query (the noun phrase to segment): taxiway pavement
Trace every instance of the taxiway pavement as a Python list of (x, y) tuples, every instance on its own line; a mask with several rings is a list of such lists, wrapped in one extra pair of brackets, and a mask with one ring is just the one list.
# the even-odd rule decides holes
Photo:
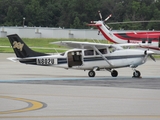
[(0, 57), (0, 119), (5, 120), (10, 120), (14, 119), (19, 120), (23, 119), (24, 120), (51, 120), (55, 119), (64, 120), (72, 120), (70, 119), (79, 120), (83, 119), (90, 120), (135, 120), (143, 119), (147, 120), (160, 119), (160, 73), (159, 75), (160, 67), (160, 59), (155, 62), (149, 60), (143, 65), (137, 68), (142, 73), (142, 78), (138, 79), (132, 78), (132, 70), (129, 68), (117, 69), (119, 73), (119, 77), (115, 78), (110, 77), (110, 73), (106, 71), (97, 72), (95, 78), (88, 78), (88, 71), (72, 70), (68, 70), (57, 68), (49, 67), (33, 66), (29, 65), (21, 64), (17, 62), (11, 62), (5, 58), (14, 56), (14, 54), (2, 54), (1, 52)]

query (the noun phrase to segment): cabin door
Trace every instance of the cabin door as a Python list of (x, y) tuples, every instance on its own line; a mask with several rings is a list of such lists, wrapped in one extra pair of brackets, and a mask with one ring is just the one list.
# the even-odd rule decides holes
[(82, 51), (71, 51), (70, 53), (69, 51), (67, 55), (68, 59), (68, 66), (69, 68), (73, 66), (81, 66), (82, 64)]

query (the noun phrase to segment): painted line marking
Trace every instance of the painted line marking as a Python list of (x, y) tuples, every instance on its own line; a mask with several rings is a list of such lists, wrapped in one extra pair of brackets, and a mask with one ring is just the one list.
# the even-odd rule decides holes
[(46, 105), (45, 103), (33, 100), (26, 99), (22, 98), (19, 98), (7, 96), (0, 96), (0, 98), (8, 99), (20, 101), (24, 102), (28, 104), (28, 107), (27, 107), (20, 109), (5, 111), (0, 111), (0, 114), (9, 114), (14, 113), (25, 112), (41, 109), (47, 107), (47, 103)]

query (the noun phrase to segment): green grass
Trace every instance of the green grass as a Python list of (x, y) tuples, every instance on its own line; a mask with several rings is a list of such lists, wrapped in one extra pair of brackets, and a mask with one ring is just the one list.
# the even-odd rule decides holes
[[(38, 38), (23, 38), (23, 41), (32, 49), (38, 52), (49, 53), (56, 53), (57, 51), (59, 52), (63, 52), (68, 48), (65, 48), (65, 47), (53, 44), (49, 44), (52, 42), (61, 41), (74, 41), (89, 42), (93, 42), (93, 40), (83, 39), (54, 39)], [(14, 52), (12, 48), (13, 47), (8, 47), (12, 45), (10, 43), (8, 39), (9, 38), (0, 38), (0, 46), (9, 46), (7, 47), (0, 47), (0, 52), (3, 53), (12, 53)], [(102, 43), (107, 43), (107, 41), (105, 40), (101, 40)], [(41, 47), (39, 48), (31, 48), (33, 47)], [(97, 40), (96, 42), (98, 42)]]
[(0, 47), (0, 53), (13, 53), (14, 52), (12, 48), (6, 48), (8, 47), (4, 48)]

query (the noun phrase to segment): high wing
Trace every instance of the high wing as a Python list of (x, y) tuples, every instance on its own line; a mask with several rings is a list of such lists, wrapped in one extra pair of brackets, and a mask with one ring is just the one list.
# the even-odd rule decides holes
[(90, 49), (94, 46), (98, 49), (102, 48), (111, 47), (111, 44), (107, 44), (97, 43), (86, 42), (82, 42), (68, 41), (59, 41), (57, 42), (53, 42), (50, 44), (57, 44), (58, 45), (67, 47), (72, 48), (86, 49)]
[[(58, 42), (53, 42), (50, 44), (58, 44), (58, 45), (72, 48), (87, 49), (93, 49), (107, 62), (111, 67), (113, 66), (111, 62), (98, 50), (101, 49), (109, 47), (107, 48), (113, 48), (117, 50), (122, 50), (124, 46), (134, 46), (137, 44), (129, 44), (131, 43), (125, 44), (108, 44), (96, 43), (86, 42), (82, 42), (66, 41), (60, 41)], [(137, 46), (139, 46), (138, 43)]]
[(108, 63), (111, 67), (112, 65), (105, 56), (101, 54), (101, 52), (97, 49), (101, 49), (102, 47), (102, 49), (107, 47), (111, 47), (111, 44), (107, 44), (95, 43), (85, 42), (81, 42), (67, 41), (62, 41), (58, 42), (52, 42), (52, 44), (57, 44), (61, 46), (69, 47), (73, 48), (88, 49), (93, 49)]
[(94, 47), (96, 47), (98, 49), (109, 47), (114, 47), (116, 49), (124, 49), (121, 47), (126, 47), (137, 46), (137, 47), (142, 45), (140, 44), (127, 43), (125, 44), (106, 44), (100, 43), (82, 42), (68, 41), (59, 41), (57, 42), (53, 42), (50, 44), (57, 44), (58, 45), (67, 47), (72, 48), (86, 49), (90, 49)]

